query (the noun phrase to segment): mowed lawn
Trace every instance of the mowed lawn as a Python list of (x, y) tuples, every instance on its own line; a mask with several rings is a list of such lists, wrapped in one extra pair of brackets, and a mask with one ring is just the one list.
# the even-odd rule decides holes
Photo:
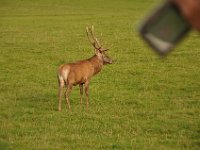
[[(194, 31), (166, 58), (162, 59), (153, 52), (139, 37), (137, 30), (140, 21), (159, 0), (9, 0), (0, 0), (0, 150), (7, 150), (59, 150), (63, 149), (70, 150), (78, 149), (85, 150), (107, 149), (164, 150), (195, 150), (200, 149), (200, 34)], [(66, 62), (71, 62), (91, 57), (94, 53), (92, 46), (88, 42), (85, 31), (85, 27), (94, 24), (98, 38), (102, 34), (102, 40), (106, 48), (111, 48), (107, 54), (115, 60), (114, 64), (104, 67), (101, 73), (92, 79), (90, 85), (90, 104), (88, 112), (79, 102), (79, 87), (74, 87), (70, 97), (72, 112), (68, 112), (64, 98), (61, 112), (57, 112), (57, 79), (56, 74), (58, 66)]]

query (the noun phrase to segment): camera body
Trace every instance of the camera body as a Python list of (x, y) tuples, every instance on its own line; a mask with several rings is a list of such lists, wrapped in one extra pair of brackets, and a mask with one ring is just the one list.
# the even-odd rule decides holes
[(163, 56), (170, 52), (173, 48), (188, 32), (191, 28), (190, 24), (188, 22), (182, 15), (179, 9), (175, 4), (170, 1), (167, 1), (162, 5), (154, 12), (147, 18), (145, 20), (142, 24), (139, 30), (139, 31), (141, 35), (148, 44), (158, 53)]

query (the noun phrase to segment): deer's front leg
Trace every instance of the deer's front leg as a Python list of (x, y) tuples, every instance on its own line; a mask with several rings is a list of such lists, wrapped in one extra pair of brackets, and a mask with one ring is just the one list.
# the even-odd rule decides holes
[(71, 111), (70, 103), (69, 98), (72, 88), (72, 85), (70, 83), (67, 87), (66, 94), (66, 100), (68, 107), (69, 111)]
[(79, 85), (80, 89), (80, 102), (82, 105), (82, 101), (83, 91), (83, 84), (81, 84)]
[(86, 102), (86, 106), (88, 109), (89, 103), (89, 80), (85, 82), (85, 88)]

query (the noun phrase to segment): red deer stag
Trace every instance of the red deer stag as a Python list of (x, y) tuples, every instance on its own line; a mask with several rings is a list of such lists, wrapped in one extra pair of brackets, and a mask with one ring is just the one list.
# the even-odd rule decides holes
[(69, 98), (71, 90), (72, 90), (72, 86), (79, 85), (80, 89), (80, 103), (82, 104), (83, 89), (83, 85), (85, 85), (86, 105), (87, 109), (89, 104), (88, 98), (89, 94), (88, 89), (89, 91), (89, 84), (91, 77), (92, 77), (101, 71), (103, 65), (107, 64), (111, 64), (113, 63), (112, 59), (108, 57), (105, 53), (108, 49), (104, 49), (100, 43), (95, 36), (94, 31), (94, 27), (89, 27), (91, 28), (86, 27), (86, 31), (88, 39), (94, 48), (95, 52), (95, 55), (88, 59), (83, 60), (75, 62), (76, 63), (70, 63), (61, 65), (58, 70), (58, 79), (59, 85), (58, 98), (59, 96), (58, 105), (58, 109), (60, 112), (61, 108), (62, 91), (65, 85), (67, 87), (65, 95), (66, 96), (66, 100), (68, 107), (69, 112), (71, 110)]

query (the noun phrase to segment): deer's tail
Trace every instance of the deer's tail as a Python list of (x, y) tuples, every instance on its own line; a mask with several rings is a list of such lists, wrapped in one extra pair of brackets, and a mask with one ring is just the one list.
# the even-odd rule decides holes
[(66, 69), (65, 67), (65, 69), (61, 66), (58, 71), (57, 75), (59, 87), (65, 87), (63, 86), (67, 85), (67, 81), (69, 72), (69, 69)]

